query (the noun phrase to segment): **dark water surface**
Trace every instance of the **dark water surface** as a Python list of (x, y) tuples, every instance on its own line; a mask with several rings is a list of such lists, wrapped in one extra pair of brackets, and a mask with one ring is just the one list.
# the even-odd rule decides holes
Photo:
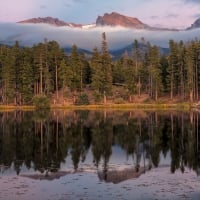
[(39, 200), (46, 199), (124, 199), (200, 199), (200, 140), (199, 135), (200, 119), (200, 115), (198, 111), (185, 112), (171, 111), (108, 111), (59, 111), (23, 112), (19, 111), (15, 112), (4, 112), (0, 113), (0, 199), (4, 200), (11, 199), (35, 199)]

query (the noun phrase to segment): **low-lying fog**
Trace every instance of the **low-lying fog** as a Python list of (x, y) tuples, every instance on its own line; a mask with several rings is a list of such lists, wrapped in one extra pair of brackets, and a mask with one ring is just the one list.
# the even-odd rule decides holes
[(170, 39), (174, 39), (176, 41), (182, 40), (186, 42), (196, 38), (200, 39), (199, 29), (184, 31), (152, 31), (144, 30), (128, 29), (120, 27), (97, 27), (85, 29), (78, 28), (62, 27), (55, 27), (50, 25), (44, 24), (28, 24), (6, 23), (0, 23), (0, 43), (11, 45), (16, 41), (19, 41), (20, 44), (30, 46), (39, 42), (43, 42), (45, 38), (49, 40), (54, 40), (58, 42), (62, 47), (71, 47), (74, 43), (80, 48), (91, 50), (95, 47), (100, 47), (102, 38), (102, 32), (106, 32), (107, 39), (108, 45), (111, 50), (115, 49), (119, 49), (128, 45), (132, 43), (136, 39), (141, 40), (142, 37), (147, 41), (154, 45), (155, 44), (161, 47), (168, 47), (168, 43)]

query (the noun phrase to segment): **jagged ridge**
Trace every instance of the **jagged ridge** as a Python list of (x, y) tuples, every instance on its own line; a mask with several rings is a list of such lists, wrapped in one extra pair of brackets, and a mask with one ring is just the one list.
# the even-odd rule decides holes
[(31, 23), (36, 24), (41, 23), (57, 26), (59, 27), (64, 26), (76, 27), (80, 27), (83, 25), (73, 23), (69, 23), (58, 19), (59, 18), (45, 17), (43, 18), (39, 17), (37, 18), (33, 18), (26, 20), (18, 22), (19, 23)]
[(110, 14), (107, 13), (103, 15), (105, 16), (98, 16), (97, 20), (96, 21), (96, 25), (99, 26), (120, 26), (128, 28), (136, 28), (141, 29), (148, 28), (149, 26), (141, 22), (139, 19), (122, 15), (118, 13), (114, 12), (113, 12)]
[(187, 28), (187, 30), (196, 29), (196, 28), (200, 28), (200, 18), (198, 18), (191, 26)]
[(33, 23), (35, 24), (40, 23), (44, 23), (56, 26), (65, 26), (83, 28), (92, 28), (96, 26), (110, 26), (114, 27), (119, 26), (127, 28), (140, 29), (144, 29), (158, 31), (178, 31), (177, 29), (161, 28), (156, 27), (152, 27), (144, 23), (138, 19), (136, 18), (123, 15), (120, 14), (116, 12), (112, 12), (111, 14), (107, 13), (102, 16), (99, 16), (97, 17), (95, 25), (84, 25), (80, 24), (70, 23), (63, 21), (60, 20), (56, 18), (48, 17), (43, 18), (39, 17), (40, 18), (34, 18), (18, 22), (19, 23)]
[(96, 26), (110, 26), (114, 27), (119, 26), (127, 28), (144, 29), (149, 29), (156, 30), (156, 28), (151, 27), (145, 24), (138, 19), (136, 18), (130, 17), (114, 12), (113, 12), (110, 14), (107, 13), (102, 16), (98, 16), (94, 25), (86, 25), (71, 23), (66, 22), (58, 19), (58, 18), (47, 17), (41, 18), (43, 17), (33, 18), (29, 19), (18, 22), (19, 23), (23, 23), (23, 24), (27, 23), (31, 23), (35, 24), (42, 23), (60, 27), (63, 26), (76, 27), (80, 28), (84, 28), (89, 27), (87, 28), (92, 28)]

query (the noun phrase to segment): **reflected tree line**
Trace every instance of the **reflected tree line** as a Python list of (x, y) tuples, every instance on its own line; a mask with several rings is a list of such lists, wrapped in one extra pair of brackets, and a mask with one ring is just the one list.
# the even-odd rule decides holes
[(126, 153), (128, 157), (132, 156), (136, 168), (144, 167), (148, 169), (159, 166), (161, 156), (166, 157), (170, 152), (171, 158), (171, 172), (174, 173), (177, 169), (181, 169), (183, 173), (186, 167), (195, 170), (199, 175), (200, 164), (199, 125), (200, 115), (198, 111), (189, 112), (179, 112), (173, 111), (169, 112), (143, 111), (129, 111), (125, 112), (119, 111), (75, 111), (27, 112), (18, 111), (14, 112), (0, 112), (0, 167), (1, 173), (8, 168), (13, 167), (18, 175), (24, 166), (30, 169), (38, 170), (41, 172), (59, 170), (62, 163), (66, 162), (66, 158), (70, 157), (75, 170), (78, 170), (80, 163), (84, 162), (87, 157), (89, 150), (91, 150), (93, 157), (94, 166), (101, 167), (106, 171), (109, 167), (109, 161), (112, 156), (112, 147), (115, 146), (121, 147)]

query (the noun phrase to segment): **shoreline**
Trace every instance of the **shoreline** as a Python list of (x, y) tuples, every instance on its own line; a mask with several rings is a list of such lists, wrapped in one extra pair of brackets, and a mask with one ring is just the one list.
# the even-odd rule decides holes
[[(193, 104), (186, 102), (182, 102), (184, 103), (137, 103), (117, 104), (105, 104), (107, 105), (101, 104), (81, 105), (71, 105), (51, 104), (50, 106), (50, 110), (87, 110), (106, 109), (114, 109), (118, 110), (135, 109), (140, 109), (147, 110), (145, 109), (168, 110), (174, 109), (177, 110), (189, 110), (192, 108), (198, 108), (199, 106), (194, 103)], [(36, 110), (35, 106), (29, 105), (31, 106), (25, 105), (21, 106), (9, 105), (0, 105), (0, 111), (18, 111), (16, 110), (25, 111), (32, 111)]]

